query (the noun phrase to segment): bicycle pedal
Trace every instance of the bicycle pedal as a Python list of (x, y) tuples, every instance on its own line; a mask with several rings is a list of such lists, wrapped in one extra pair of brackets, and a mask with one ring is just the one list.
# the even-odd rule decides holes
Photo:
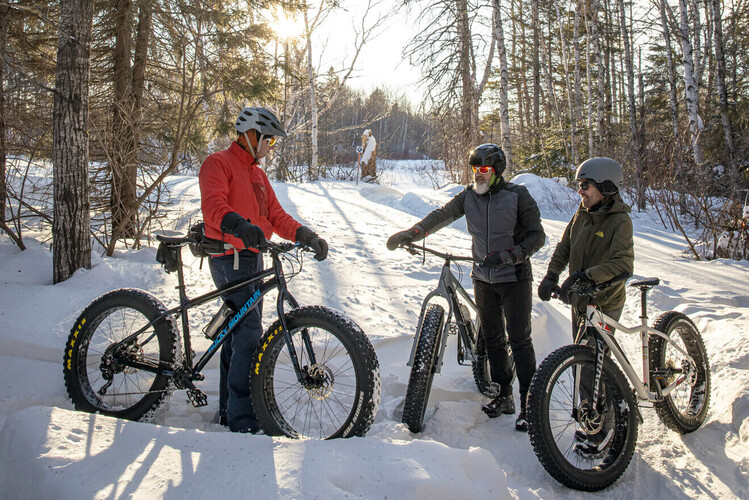
[(200, 389), (194, 388), (196, 389), (188, 389), (187, 391), (188, 401), (195, 407), (202, 407), (207, 405), (207, 397)]

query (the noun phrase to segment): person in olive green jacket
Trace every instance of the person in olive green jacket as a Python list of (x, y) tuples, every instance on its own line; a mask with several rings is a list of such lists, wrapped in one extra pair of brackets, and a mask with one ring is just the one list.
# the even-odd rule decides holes
[[(580, 206), (567, 227), (551, 258), (546, 275), (538, 287), (538, 297), (547, 302), (557, 288), (560, 274), (569, 266), (569, 276), (559, 288), (559, 296), (568, 303), (572, 304), (572, 328), (574, 339), (583, 321), (585, 304), (576, 305), (575, 297), (569, 292), (577, 285), (599, 284), (623, 275), (631, 276), (633, 272), (634, 254), (632, 222), (629, 215), (631, 208), (623, 202), (619, 192), (623, 178), (622, 166), (615, 160), (597, 157), (586, 160), (578, 168), (576, 174), (581, 200)], [(574, 452), (585, 458), (597, 458), (603, 456), (611, 442), (614, 430), (613, 419), (614, 408), (603, 408), (604, 421), (599, 431), (589, 435), (582, 428), (576, 431)], [(595, 300), (603, 313), (616, 320), (620, 318), (626, 298), (625, 281), (621, 280), (597, 293)], [(592, 398), (592, 384), (585, 382), (593, 379), (592, 370), (582, 370), (580, 392), (581, 408)]]

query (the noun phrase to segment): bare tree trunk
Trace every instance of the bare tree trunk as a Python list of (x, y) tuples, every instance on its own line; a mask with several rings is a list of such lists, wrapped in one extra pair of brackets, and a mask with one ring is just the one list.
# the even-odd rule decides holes
[(9, 4), (0, 5), (0, 229), (8, 233), (15, 242), (23, 249), (23, 244), (20, 239), (16, 237), (11, 228), (7, 226), (5, 217), (7, 193), (6, 176), (6, 133), (5, 110), (4, 71), (5, 65), (4, 60), (7, 35), (8, 21), (10, 10)]
[(592, 0), (590, 16), (591, 35), (593, 55), (596, 62), (597, 70), (597, 136), (599, 150), (601, 144), (606, 144), (606, 130), (605, 101), (606, 97), (605, 84), (606, 80), (604, 62), (601, 53), (598, 19), (598, 14), (600, 5), (598, 0)]
[(132, 118), (131, 66), (130, 64), (132, 48), (132, 0), (117, 0), (114, 13), (115, 33), (115, 45), (113, 53), (114, 92), (113, 99), (112, 134), (110, 140), (110, 165), (112, 176), (111, 196), (112, 200), (112, 228), (123, 226), (119, 233), (124, 238), (135, 238), (136, 232), (135, 217), (127, 218), (123, 215), (130, 211), (137, 197), (136, 191), (137, 173), (135, 127)]
[(679, 0), (680, 14), (680, 24), (679, 26), (682, 45), (685, 88), (686, 104), (689, 121), (689, 127), (691, 135), (691, 147), (695, 163), (699, 165), (704, 162), (704, 158), (701, 146), (699, 140), (699, 136), (703, 126), (702, 121), (699, 115), (698, 102), (698, 83), (696, 80), (694, 71), (692, 43), (690, 42), (687, 5), (687, 0)]
[(735, 168), (735, 147), (733, 136), (732, 124), (728, 112), (728, 104), (726, 84), (726, 71), (722, 24), (720, 5), (720, 0), (710, 0), (711, 15), (714, 23), (714, 28), (713, 32), (717, 67), (717, 85), (720, 105), (720, 109), (729, 166), (732, 170)]
[(68, 279), (78, 268), (91, 268), (91, 248), (89, 236), (88, 161), (88, 131), (87, 127), (90, 50), (93, 10), (93, 0), (61, 0), (60, 34), (58, 47), (56, 81), (53, 110), (53, 184), (54, 188), (53, 249), (53, 282), (57, 283)]
[(310, 164), (308, 169), (310, 180), (315, 180), (319, 177), (318, 166), (318, 118), (316, 96), (315, 92), (316, 82), (313, 65), (312, 52), (311, 33), (307, 9), (306, 7), (304, 10), (304, 18), (306, 31), (307, 47), (307, 63), (308, 76), (310, 87), (310, 92), (309, 96), (310, 102), (311, 126), (311, 142), (312, 152)]
[(628, 29), (627, 18), (624, 6), (624, 0), (618, 0), (620, 17), (621, 36), (624, 44), (624, 55), (627, 78), (627, 98), (629, 113), (630, 130), (633, 147), (633, 154), (635, 161), (637, 185), (637, 205), (639, 210), (645, 210), (644, 176), (641, 152), (640, 136), (638, 131), (636, 109), (634, 83), (634, 76), (632, 54)]
[(670, 104), (672, 123), (674, 138), (674, 143), (677, 148), (679, 147), (680, 138), (678, 114), (678, 106), (676, 80), (673, 57), (673, 50), (671, 44), (671, 36), (665, 10), (667, 0), (660, 0), (659, 4), (661, 16), (661, 23), (666, 53), (666, 60), (668, 73), (670, 96)]
[[(577, 166), (578, 160), (577, 156), (576, 107), (576, 99), (572, 89), (572, 85), (570, 81), (570, 75), (569, 60), (567, 50), (567, 43), (564, 34), (563, 19), (558, 4), (555, 3), (556, 12), (557, 16), (561, 50), (565, 74), (565, 83), (567, 96), (570, 124), (570, 142), (572, 163)], [(573, 35), (576, 35), (577, 26), (576, 24)]]
[(534, 143), (537, 150), (540, 146), (540, 64), (539, 43), (540, 31), (539, 8), (538, 1), (532, 1), (532, 31), (533, 45), (531, 49), (532, 53), (533, 85), (533, 104), (532, 109), (533, 123)]
[[(468, 17), (467, 0), (456, 0), (457, 27), (459, 48), (459, 69), (462, 87), (462, 99), (461, 110), (462, 124), (465, 143), (473, 147), (477, 145), (478, 139), (477, 128), (478, 124), (474, 122), (476, 105), (474, 81), (472, 77), (471, 46), (471, 37)], [(462, 169), (463, 183), (467, 183), (469, 178), (467, 169)]]
[[(573, 30), (574, 66), (574, 88), (573, 101), (575, 121), (582, 116), (581, 87), (580, 60), (580, 48), (579, 44), (580, 30), (580, 9), (582, 5), (581, 1), (577, 0), (576, 4)], [(576, 166), (579, 162), (579, 150), (573, 151), (573, 161)]]
[(495, 35), (500, 63), (500, 100), (499, 105), (500, 109), (501, 125), (502, 147), (506, 157), (508, 169), (512, 170), (513, 162), (509, 115), (508, 96), (509, 85), (508, 76), (508, 70), (505, 41), (500, 8), (500, 0), (493, 0), (494, 14), (494, 23)]

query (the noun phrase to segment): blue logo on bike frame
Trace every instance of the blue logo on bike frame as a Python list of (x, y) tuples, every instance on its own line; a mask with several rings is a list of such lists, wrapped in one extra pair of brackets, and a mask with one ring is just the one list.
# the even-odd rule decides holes
[(217, 337), (213, 344), (209, 348), (207, 352), (212, 352), (220, 344), (222, 340), (244, 316), (254, 304), (260, 296), (260, 291), (258, 288), (240, 310), (230, 321), (228, 324)]

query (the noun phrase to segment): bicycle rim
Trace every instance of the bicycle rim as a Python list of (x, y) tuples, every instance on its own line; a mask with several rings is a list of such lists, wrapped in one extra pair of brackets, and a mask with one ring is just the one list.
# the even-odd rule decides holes
[[(101, 371), (102, 359), (108, 347), (132, 334), (148, 322), (146, 316), (139, 311), (128, 307), (119, 307), (108, 310), (96, 319), (97, 323), (83, 340), (80, 350), (78, 373), (84, 396), (93, 406), (104, 412), (117, 412), (127, 410), (133, 407), (149, 394), (163, 390), (153, 390), (157, 379), (157, 374), (127, 367), (120, 367), (114, 371), (111, 385), (105, 388), (105, 394), (99, 394), (108, 382)], [(142, 362), (158, 364), (160, 357), (160, 347), (152, 326), (141, 334), (129, 349), (132, 358)], [(145, 345), (135, 345), (142, 342), (153, 336)]]
[[(335, 332), (330, 331), (321, 326), (305, 326), (292, 330), (291, 333), (299, 365), (312, 382), (305, 385), (299, 383), (290, 355), (283, 342), (279, 341), (269, 368), (272, 375), (271, 392), (270, 397), (275, 401), (277, 413), (285, 422), (285, 427), (292, 429), (297, 436), (323, 439), (335, 436), (347, 423), (357, 403), (357, 389), (358, 379), (351, 352)], [(315, 364), (311, 362), (302, 337), (303, 332), (307, 332), (315, 358)]]

